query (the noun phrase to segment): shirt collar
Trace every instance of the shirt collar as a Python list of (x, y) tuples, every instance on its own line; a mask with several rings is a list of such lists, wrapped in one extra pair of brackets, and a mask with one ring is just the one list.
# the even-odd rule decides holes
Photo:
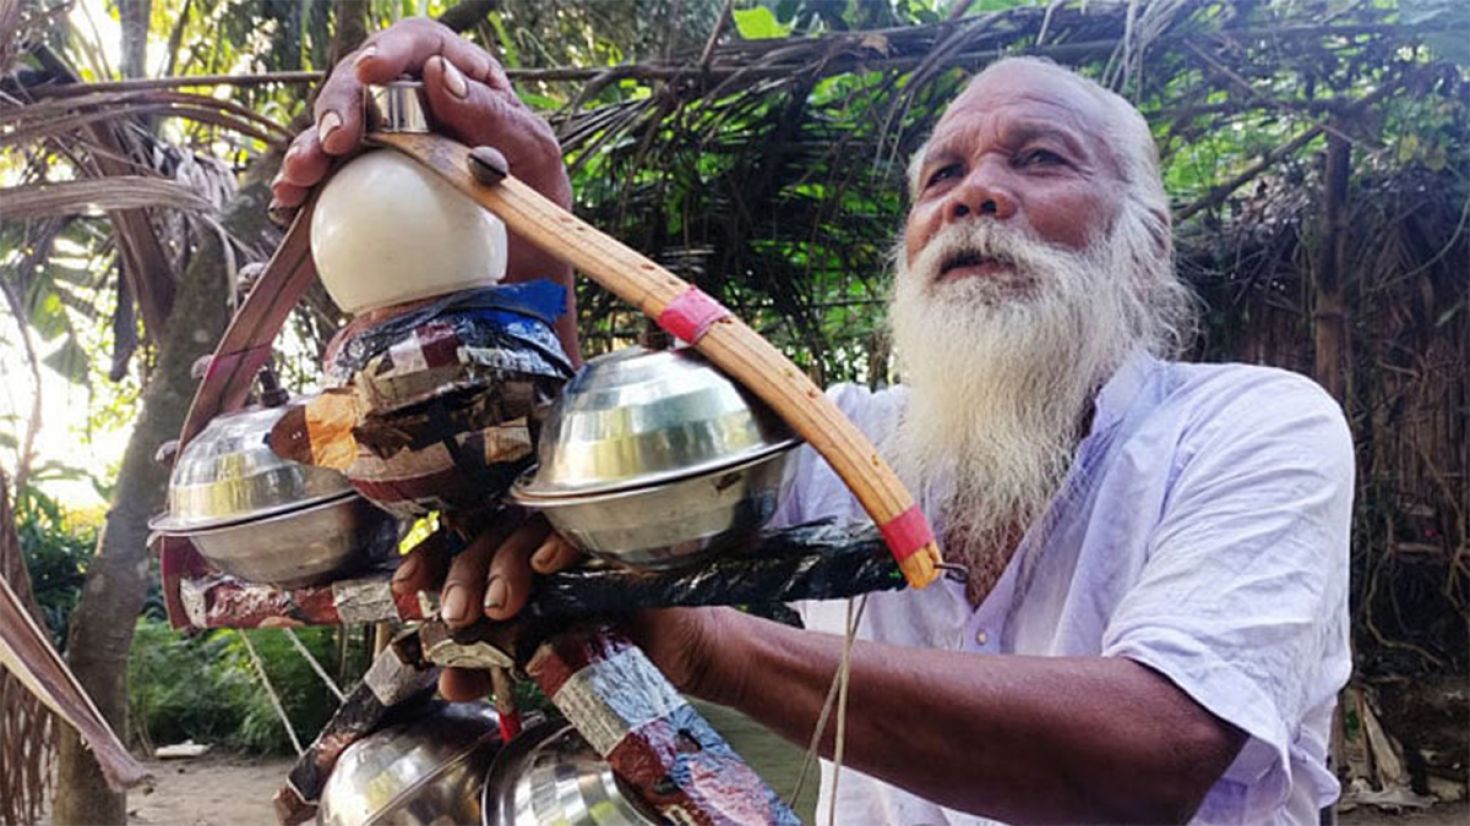
[(1099, 433), (1111, 428), (1120, 422), (1139, 397), (1149, 376), (1161, 362), (1145, 350), (1134, 350), (1126, 358), (1110, 379), (1103, 385), (1096, 398), (1094, 417), (1089, 435)]

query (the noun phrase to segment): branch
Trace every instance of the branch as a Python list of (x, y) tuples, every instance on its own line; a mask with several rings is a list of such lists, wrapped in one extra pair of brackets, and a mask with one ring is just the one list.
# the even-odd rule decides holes
[(8, 280), (0, 278), (0, 288), (19, 329), (34, 386), (31, 414), (18, 455), (15, 477), (15, 489), (18, 497), (24, 489), (34, 449), (34, 441), (41, 422), (42, 389), (38, 358), (31, 335), (30, 326), (22, 304)]
[(499, 0), (467, 0), (447, 10), (437, 18), (439, 22), (456, 32), (461, 33), (477, 24), (500, 5)]
[(711, 62), (719, 39), (727, 25), (731, 15), (734, 0), (725, 0), (718, 17), (699, 58), (699, 66), (703, 69), (707, 69)]
[[(1322, 123), (1318, 123), (1301, 133), (1287, 143), (1263, 155), (1239, 174), (1225, 183), (1215, 187), (1203, 197), (1177, 211), (1174, 216), (1176, 223), (1181, 222), (1201, 211), (1219, 205), (1235, 191), (1284, 158), (1294, 153), (1326, 130)], [(1344, 111), (1344, 120), (1357, 116), (1397, 88), (1399, 84), (1395, 81), (1384, 85), (1360, 99)]]

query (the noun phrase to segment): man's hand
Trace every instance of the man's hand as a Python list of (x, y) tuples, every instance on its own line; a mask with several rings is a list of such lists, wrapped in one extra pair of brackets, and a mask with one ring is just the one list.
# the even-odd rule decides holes
[(273, 208), (300, 206), (310, 189), (326, 175), (331, 157), (347, 155), (359, 148), (365, 128), (363, 89), (370, 84), (384, 84), (406, 74), (422, 78), (429, 109), (437, 130), (468, 145), (493, 145), (507, 157), (512, 173), (563, 206), (570, 206), (571, 190), (557, 141), (548, 124), (528, 109), (514, 93), (502, 67), (492, 56), (437, 22), (422, 17), (405, 20), (369, 38), (360, 49), (344, 58), (323, 85), (315, 103), (315, 125), (299, 134), (288, 150), (280, 173), (272, 185)]
[[(501, 65), (489, 54), (437, 22), (412, 17), (370, 37), (359, 50), (343, 58), (320, 89), (315, 106), (315, 123), (295, 138), (272, 185), (271, 213), (294, 210), (327, 175), (333, 159), (359, 150), (365, 127), (363, 91), (366, 85), (387, 83), (404, 75), (422, 77), (429, 112), (436, 130), (469, 146), (490, 145), (503, 152), (513, 175), (563, 207), (570, 209), (573, 194), (558, 142), (549, 125), (521, 102), (512, 89)], [(554, 326), (562, 345), (574, 365), (581, 363), (576, 325), (576, 304), (571, 267), (512, 232), (508, 239), (506, 284), (544, 277), (562, 284), (568, 291), (566, 311)]]
[[(440, 587), (441, 620), (455, 629), (469, 625), (483, 617), (500, 621), (513, 619), (526, 603), (532, 591), (532, 572), (547, 575), (582, 563), (583, 555), (550, 528), (542, 516), (508, 511), (458, 554), (451, 556), (449, 533), (441, 531), (416, 547), (400, 564), (390, 587), (398, 595)], [(674, 608), (639, 612), (629, 617), (625, 629), (679, 689), (699, 694), (704, 692), (711, 641), (717, 639), (722, 617), (731, 609)], [(440, 691), (449, 700), (460, 701), (481, 698), (491, 689), (487, 673), (450, 667), (441, 676)]]
[[(549, 574), (581, 562), (581, 554), (552, 530), (541, 516), (508, 509), (495, 523), (477, 536), (462, 552), (451, 557), (449, 533), (441, 531), (412, 550), (400, 564), (390, 585), (395, 594), (407, 594), (440, 587), (440, 618), (451, 627), (461, 628), (485, 616), (493, 620), (510, 620), (521, 610), (530, 594), (532, 572)], [(466, 700), (483, 696), (489, 689), (488, 676), (480, 672), (448, 668), (441, 680), (441, 691), (448, 700)]]

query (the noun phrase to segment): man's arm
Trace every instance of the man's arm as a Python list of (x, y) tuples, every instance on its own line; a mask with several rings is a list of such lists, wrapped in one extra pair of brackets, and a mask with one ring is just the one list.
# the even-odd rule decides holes
[[(846, 726), (845, 764), (943, 805), (1014, 822), (1181, 822), (1188, 819), (1244, 743), (1244, 734), (1210, 714), (1167, 680), (1144, 666), (1123, 658), (1059, 658), (996, 656), (907, 648), (862, 641), (854, 644)], [(686, 675), (692, 693), (738, 708), (799, 745), (808, 743), (841, 656), (842, 638), (795, 629), (727, 609), (685, 614), (677, 619), (703, 626), (695, 639), (718, 640), (687, 660), (700, 663), (700, 673)], [(829, 723), (821, 751), (830, 758), (836, 723)]]

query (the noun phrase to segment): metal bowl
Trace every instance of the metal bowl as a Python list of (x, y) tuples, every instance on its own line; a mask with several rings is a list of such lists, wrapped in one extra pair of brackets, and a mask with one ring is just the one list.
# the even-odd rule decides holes
[(151, 530), (188, 537), (202, 556), (220, 570), (245, 580), (286, 588), (308, 586), (344, 575), (390, 556), (400, 536), (400, 525), (393, 516), (376, 508), (357, 494), (341, 472), (283, 459), (272, 452), (266, 440), (272, 428), (288, 409), (284, 406), (251, 409), (217, 416), (180, 453), (169, 481), (169, 510), (149, 523)]
[(356, 494), (350, 494), (287, 512), (213, 528), (190, 531), (186, 534), (200, 554), (217, 568), (240, 579), (285, 588), (303, 587), (346, 576), (377, 562), (391, 558), (400, 538), (400, 522)]
[(482, 802), (483, 826), (653, 826), (664, 821), (646, 809), (633, 795), (625, 793), (605, 760), (598, 756), (574, 728), (560, 721), (550, 721), (529, 728), (512, 741), (496, 758), (485, 781)]
[(751, 461), (647, 487), (578, 496), (537, 497), (518, 486), (511, 491), (517, 503), (542, 511), (553, 527), (580, 549), (595, 556), (635, 568), (662, 570), (693, 563), (736, 545), (756, 532), (775, 512), (789, 482), (795, 444), (789, 444)]
[(272, 428), (286, 412), (287, 406), (248, 409), (215, 417), (184, 449), (177, 458), (169, 482), (167, 514), (151, 523), (154, 530), (176, 533), (212, 528), (273, 515), (342, 496), (352, 490), (345, 477), (335, 470), (298, 463), (277, 456), (265, 441)]
[(481, 820), (482, 781), (500, 745), (496, 714), (486, 703), (456, 703), (440, 705), (426, 717), (381, 730), (353, 744), (341, 754), (320, 796), (318, 823), (324, 826), (362, 826), (388, 824), (423, 826), (430, 824), (473, 823)]
[(521, 487), (520, 493), (529, 497), (580, 496), (649, 486), (741, 464), (785, 450), (797, 442), (789, 428), (771, 411), (691, 349), (654, 350), (632, 347), (590, 360), (566, 387), (547, 420), (538, 444), (539, 471)]

